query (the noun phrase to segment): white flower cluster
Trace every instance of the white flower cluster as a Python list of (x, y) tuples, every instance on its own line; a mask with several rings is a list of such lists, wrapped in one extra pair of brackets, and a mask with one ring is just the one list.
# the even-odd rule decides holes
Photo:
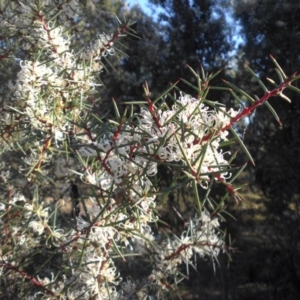
[(194, 254), (196, 253), (201, 257), (211, 257), (216, 258), (221, 250), (224, 249), (224, 242), (220, 239), (219, 224), (218, 218), (212, 218), (206, 210), (200, 215), (187, 223), (187, 231), (183, 232), (181, 238), (176, 237), (165, 242), (156, 250), (154, 257), (153, 266), (155, 266), (149, 278), (149, 280), (160, 286), (164, 290), (171, 288), (166, 283), (170, 278), (172, 283), (174, 279), (179, 280), (179, 271), (178, 267), (183, 264), (189, 265), (192, 264)]
[[(54, 22), (47, 22), (45, 14), (34, 1), (29, 5), (20, 1), (15, 9), (19, 12), (16, 16), (15, 11), (7, 9), (5, 14), (1, 17), (0, 28), (5, 28), (13, 34), (18, 34), (24, 29), (21, 47), (27, 52), (38, 51), (38, 55), (28, 56), (23, 61), (23, 52), (16, 53), (14, 59), (20, 62), (20, 70), (15, 81), (8, 84), (10, 98), (5, 105), (23, 116), (19, 122), (26, 122), (26, 128), (31, 128), (47, 134), (52, 132), (56, 143), (63, 141), (66, 137), (66, 133), (72, 122), (77, 121), (79, 115), (88, 110), (86, 98), (91, 99), (95, 93), (95, 88), (100, 85), (95, 78), (95, 74), (101, 69), (101, 64), (96, 64), (90, 61), (95, 59), (99, 60), (108, 53), (113, 54), (113, 44), (110, 40), (111, 36), (101, 34), (91, 47), (86, 47), (76, 54), (72, 49), (71, 39), (61, 26), (57, 26)], [(75, 12), (79, 12), (80, 5), (78, 1), (73, 0), (66, 3), (63, 1), (53, 8), (52, 12), (58, 9), (62, 10), (59, 16), (64, 15), (67, 19)], [(15, 126), (15, 120), (10, 118), (9, 114), (1, 113), (1, 118), (7, 125)], [(45, 7), (53, 5), (53, 1), (46, 1)], [(84, 61), (83, 56), (88, 56), (89, 62)]]
[[(47, 57), (52, 60), (52, 64), (46, 64), (42, 61), (21, 61), (20, 65), (21, 69), (19, 73), (15, 84), (11, 83), (9, 86), (12, 94), (13, 105), (22, 109), (22, 114), (27, 116), (27, 118), (33, 128), (48, 131), (50, 126), (56, 126), (52, 130), (56, 132), (55, 136), (57, 140), (61, 140), (68, 124), (70, 119), (76, 119), (76, 116), (83, 107), (77, 99), (85, 96), (87, 89), (89, 90), (89, 95), (93, 95), (93, 90), (95, 85), (93, 71), (90, 67), (85, 67), (76, 63), (76, 57), (70, 52), (66, 52), (60, 53), (56, 45), (49, 36), (52, 32), (48, 28), (48, 44), (49, 48)], [(60, 42), (60, 47), (68, 48), (68, 44), (64, 43), (62, 38)]]
[(111, 35), (108, 35), (104, 33), (103, 34), (99, 34), (99, 35), (98, 39), (93, 42), (86, 50), (82, 55), (81, 58), (90, 61), (91, 59), (95, 61), (101, 59), (101, 57), (109, 55), (114, 55), (115, 53), (113, 46), (112, 37)]
[[(154, 115), (146, 108), (142, 108), (138, 116), (138, 123), (136, 127), (125, 124), (118, 128), (114, 133), (110, 133), (96, 141), (91, 142), (93, 148), (84, 146), (79, 149), (81, 156), (98, 156), (101, 162), (100, 167), (94, 172), (87, 171), (83, 176), (86, 182), (96, 185), (105, 190), (114, 190), (123, 184), (123, 179), (131, 178), (136, 192), (146, 184), (146, 190), (150, 189), (151, 184), (148, 178), (157, 174), (157, 164), (163, 162), (182, 162), (187, 171), (191, 173), (202, 187), (206, 187), (209, 176), (200, 174), (208, 174), (214, 172), (220, 172), (220, 178), (224, 180), (231, 176), (223, 171), (229, 166), (220, 147), (220, 142), (226, 139), (228, 131), (222, 131), (238, 112), (231, 109), (227, 112), (223, 109), (210, 109), (199, 100), (187, 95), (181, 95), (171, 109), (157, 110)], [(142, 195), (138, 191), (134, 194)]]

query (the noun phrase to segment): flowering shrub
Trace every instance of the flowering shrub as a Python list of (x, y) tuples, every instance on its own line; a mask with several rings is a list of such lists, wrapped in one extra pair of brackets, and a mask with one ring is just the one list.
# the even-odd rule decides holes
[[(221, 148), (230, 141), (228, 134), (230, 130), (252, 160), (238, 135), (232, 128), (234, 124), (275, 95), (285, 97), (281, 92), (286, 88), (292, 88), (291, 83), (299, 77), (287, 78), (277, 64), (280, 83), (270, 92), (256, 76), (264, 90), (264, 96), (255, 100), (231, 84), (229, 90), (237, 100), (240, 94), (252, 101), (251, 105), (240, 110), (227, 109), (219, 103), (206, 100), (210, 80), (216, 75), (198, 75), (191, 69), (198, 83), (196, 98), (177, 90), (175, 85), (169, 88), (157, 99), (152, 100), (148, 85), (144, 84), (145, 102), (127, 103), (129, 109), (121, 116), (114, 102), (115, 120), (105, 120), (95, 108), (101, 109), (101, 84), (99, 76), (103, 67), (101, 58), (116, 53), (115, 45), (121, 36), (130, 30), (130, 23), (121, 24), (113, 34), (100, 33), (88, 46), (82, 45), (76, 35), (79, 27), (85, 28), (84, 7), (76, 0), (66, 1), (54, 0), (44, 1), (29, 0), (25, 1), (2, 1), (0, 27), (1, 44), (0, 61), (2, 72), (12, 63), (12, 79), (1, 86), (0, 132), (1, 180), (0, 222), (1, 238), (0, 263), (1, 297), (24, 299), (169, 299), (179, 293), (178, 286), (184, 277), (180, 267), (192, 264), (195, 256), (217, 259), (219, 252), (230, 249), (224, 242), (224, 235), (220, 228), (222, 205), (228, 195), (241, 199), (232, 183), (241, 170), (231, 166), (232, 156)], [(163, 165), (171, 169), (175, 177), (194, 190), (195, 204), (194, 217), (185, 222), (185, 230), (179, 237), (167, 231), (155, 235), (153, 229), (159, 220), (156, 210), (157, 197), (167, 197), (171, 190), (176, 189), (177, 183), (165, 190), (157, 179), (158, 167)], [(131, 256), (149, 265), (149, 273), (141, 278), (122, 278), (117, 267), (117, 259), (127, 261)], [(219, 204), (213, 205), (208, 196), (214, 182), (224, 184), (228, 191)], [(198, 189), (207, 190), (205, 198), (200, 199)], [(134, 113), (133, 104), (140, 107), (139, 112)]]

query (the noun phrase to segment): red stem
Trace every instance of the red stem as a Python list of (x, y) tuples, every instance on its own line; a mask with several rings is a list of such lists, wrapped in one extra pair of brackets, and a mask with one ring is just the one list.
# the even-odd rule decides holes
[(7, 57), (8, 57), (8, 56), (11, 51), (8, 51), (8, 52), (0, 56), (0, 61)]
[[(261, 105), (265, 102), (270, 98), (275, 96), (279, 94), (286, 88), (290, 85), (291, 79), (295, 77), (295, 73), (291, 78), (288, 78), (283, 82), (275, 89), (271, 91), (266, 92), (263, 96), (248, 107), (246, 107), (239, 113), (234, 117), (231, 119), (230, 123), (222, 128), (216, 133), (214, 133), (214, 135), (219, 134), (227, 130), (233, 126), (233, 124), (237, 122), (244, 117), (252, 113), (257, 107)], [(206, 134), (201, 140), (197, 139), (194, 140), (193, 144), (196, 145), (196, 144), (200, 144), (209, 140), (212, 138), (212, 134)]]
[(150, 98), (145, 99), (147, 100), (149, 111), (150, 112), (157, 127), (160, 131), (161, 132), (162, 132), (161, 129), (161, 125), (160, 125), (158, 117), (155, 111), (155, 109), (153, 103)]
[(60, 298), (54, 294), (52, 291), (41, 284), (37, 279), (23, 271), (22, 271), (10, 264), (7, 264), (3, 263), (1, 264), (0, 265), (1, 267), (5, 267), (6, 269), (15, 271), (15, 272), (20, 274), (23, 277), (31, 282), (36, 286), (45, 290), (47, 293), (48, 294), (57, 298), (58, 299)]
[(9, 225), (9, 215), (10, 207), (9, 202), (10, 204), (11, 197), (13, 193), (13, 189), (11, 188), (9, 188), (7, 195), (7, 200), (8, 198), (7, 203), (6, 209), (5, 224), (5, 241), (7, 240), (10, 234)]

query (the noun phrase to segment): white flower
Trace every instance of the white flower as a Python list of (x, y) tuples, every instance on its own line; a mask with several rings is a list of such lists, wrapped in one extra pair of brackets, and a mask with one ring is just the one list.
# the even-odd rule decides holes
[(81, 178), (83, 181), (84, 182), (95, 185), (97, 184), (97, 180), (96, 179), (95, 174), (93, 174), (88, 170), (86, 170), (82, 176), (81, 177)]
[(106, 269), (104, 268), (101, 270), (100, 271), (101, 276), (105, 277), (106, 281), (110, 283), (114, 283), (117, 277), (118, 279), (119, 275), (119, 274), (116, 273), (116, 267), (110, 267), (112, 268), (108, 268)]
[(26, 202), (25, 196), (19, 192), (17, 193), (15, 193), (12, 198), (11, 201), (12, 199), (12, 203), (21, 202)]
[(122, 282), (121, 287), (122, 290), (127, 294), (129, 294), (135, 292), (136, 290), (137, 285), (134, 282), (130, 281), (127, 277), (127, 280)]
[(41, 221), (32, 221), (29, 223), (29, 227), (31, 228), (40, 235), (42, 234), (45, 228), (45, 224)]
[(114, 180), (112, 176), (106, 173), (103, 173), (99, 179), (99, 183), (100, 187), (104, 190), (108, 190), (109, 189), (113, 186), (114, 182)]

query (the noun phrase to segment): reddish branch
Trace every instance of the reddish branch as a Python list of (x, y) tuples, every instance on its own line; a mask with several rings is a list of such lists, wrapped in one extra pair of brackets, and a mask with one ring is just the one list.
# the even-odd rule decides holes
[(11, 270), (19, 274), (24, 278), (28, 280), (36, 286), (46, 291), (47, 293), (48, 294), (58, 299), (59, 299), (59, 296), (55, 295), (52, 291), (41, 284), (37, 279), (23, 271), (22, 271), (10, 264), (4, 263), (0, 263), (0, 267), (4, 267), (7, 270)]
[(109, 41), (105, 44), (103, 49), (101, 49), (100, 54), (101, 56), (105, 51), (105, 50), (109, 48), (110, 46), (111, 48), (112, 43), (113, 43), (119, 38), (121, 34), (125, 33), (126, 29), (128, 28), (128, 24), (125, 24), (124, 26), (120, 28), (118, 32), (115, 33)]
[(50, 147), (51, 143), (51, 136), (47, 138), (44, 144), (38, 161), (34, 167), (33, 171), (34, 170), (35, 170), (39, 169), (40, 165), (41, 165), (44, 157), (48, 148)]
[(0, 55), (0, 61), (4, 59), (10, 55), (8, 54), (12, 51), (8, 51), (8, 52), (2, 55)]
[(229, 247), (228, 247), (224, 245), (220, 245), (212, 244), (208, 242), (198, 242), (197, 241), (190, 243), (181, 245), (180, 247), (171, 254), (166, 257), (165, 256), (165, 260), (170, 260), (179, 255), (186, 249), (192, 246), (205, 247), (209, 247), (221, 249), (225, 249), (229, 251), (232, 251), (236, 249)]
[(150, 112), (155, 123), (158, 129), (161, 131), (161, 125), (160, 125), (158, 117), (155, 111), (155, 107), (154, 107), (153, 103), (149, 97), (145, 100), (147, 100), (149, 112)]
[(261, 105), (272, 97), (276, 96), (282, 93), (282, 91), (286, 88), (291, 84), (291, 80), (296, 76), (296, 73), (289, 78), (288, 78), (281, 83), (278, 87), (271, 91), (266, 92), (263, 96), (248, 107), (246, 107), (239, 113), (234, 117), (231, 120), (229, 124), (220, 129), (217, 133), (209, 134), (205, 135), (202, 139), (195, 139), (193, 143), (194, 145), (203, 143), (211, 139), (213, 135), (217, 135), (227, 130), (232, 127), (234, 123), (238, 122), (241, 119), (251, 114), (257, 107)]
[(11, 197), (13, 193), (13, 189), (14, 188), (10, 187), (7, 194), (7, 204), (6, 208), (5, 223), (5, 239), (4, 244), (5, 242), (8, 238), (10, 236), (9, 223), (9, 217), (10, 207), (10, 203)]

